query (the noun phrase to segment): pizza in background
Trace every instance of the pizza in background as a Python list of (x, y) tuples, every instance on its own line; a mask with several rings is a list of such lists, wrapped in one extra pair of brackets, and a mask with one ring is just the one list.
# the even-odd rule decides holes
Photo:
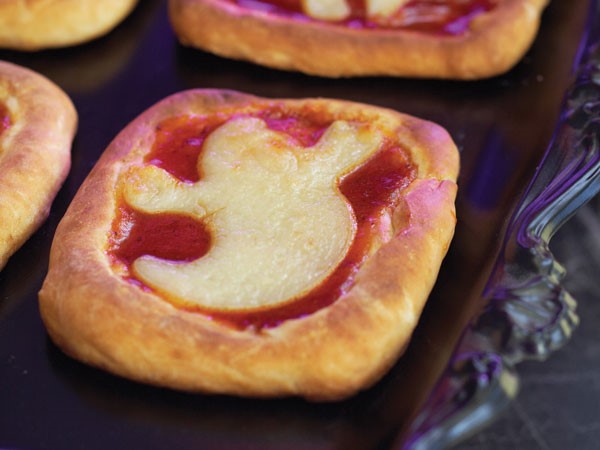
[(46, 219), (53, 200), (68, 173), (70, 166), (71, 143), (76, 130), (77, 114), (71, 101), (61, 89), (44, 77), (28, 69), (9, 63), (0, 61), (0, 174), (0, 258), (0, 269), (5, 265), (8, 259)]
[(380, 75), (456, 79), (477, 79), (493, 76), (507, 71), (521, 59), (533, 41), (539, 27), (540, 17), (549, 0), (259, 0), (169, 0), (170, 19), (179, 40), (185, 45), (196, 47), (225, 57), (249, 61), (270, 67), (329, 77)]
[(33, 51), (49, 48), (64, 47), (84, 43), (108, 33), (122, 21), (135, 7), (137, 0), (1, 0), (0, 4), (0, 48), (6, 48), (18, 50)]

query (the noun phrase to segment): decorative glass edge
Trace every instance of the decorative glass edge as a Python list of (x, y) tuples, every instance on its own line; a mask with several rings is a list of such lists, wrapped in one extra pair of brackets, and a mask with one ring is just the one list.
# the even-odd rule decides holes
[(447, 367), (424, 406), (410, 427), (406, 439), (393, 447), (401, 449), (426, 449), (447, 448), (477, 432), (501, 413), (515, 397), (518, 390), (518, 376), (514, 366), (525, 360), (543, 360), (567, 342), (578, 323), (575, 301), (560, 284), (566, 270), (554, 259), (548, 244), (556, 231), (584, 204), (600, 191), (600, 2), (592, 0), (590, 4), (589, 24), (579, 52), (574, 83), (567, 92), (562, 115), (551, 143), (531, 182), (509, 222), (502, 247), (482, 297), (483, 309), (464, 331)]

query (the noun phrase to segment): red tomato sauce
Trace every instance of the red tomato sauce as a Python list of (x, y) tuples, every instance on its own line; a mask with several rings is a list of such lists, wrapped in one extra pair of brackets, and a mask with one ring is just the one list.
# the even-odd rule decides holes
[[(466, 32), (472, 19), (480, 14), (494, 9), (501, 0), (412, 0), (402, 7), (394, 14), (384, 20), (376, 22), (366, 17), (365, 0), (347, 0), (351, 10), (351, 16), (347, 19), (336, 23), (354, 28), (383, 29), (402, 29), (441, 35), (459, 35)], [(301, 0), (231, 0), (239, 5), (244, 7), (265, 10), (275, 14), (308, 20), (317, 20), (304, 15)]]
[(0, 103), (0, 135), (7, 129), (11, 126), (11, 120), (9, 112), (6, 106), (2, 103)]
[(210, 248), (211, 238), (210, 234), (202, 222), (192, 217), (181, 214), (164, 213), (160, 214), (151, 214), (137, 211), (125, 204), (121, 201), (116, 220), (118, 228), (114, 229), (111, 237), (112, 245), (109, 251), (119, 260), (129, 268), (136, 259), (144, 255), (151, 255), (163, 259), (184, 262), (192, 261), (206, 254)]
[(145, 158), (145, 162), (163, 169), (182, 181), (193, 183), (197, 182), (201, 177), (198, 166), (198, 157), (207, 136), (220, 125), (225, 122), (225, 118), (216, 115), (211, 117), (197, 116), (176, 116), (165, 120), (158, 125), (155, 139), (152, 149)]
[[(378, 153), (361, 167), (341, 180), (340, 189), (352, 206), (357, 220), (357, 234), (347, 255), (335, 271), (318, 287), (308, 294), (280, 306), (239, 312), (217, 311), (185, 304), (185, 300), (164, 298), (183, 309), (203, 314), (210, 318), (238, 329), (273, 327), (286, 320), (310, 314), (333, 303), (351, 287), (353, 278), (365, 257), (376, 232), (377, 220), (381, 211), (395, 203), (398, 192), (414, 179), (415, 171), (407, 156), (394, 142), (386, 141)], [(135, 210), (121, 201), (109, 240), (108, 254), (112, 261), (124, 266), (127, 272), (126, 279), (146, 290), (152, 290), (135, 277), (131, 270), (132, 263), (141, 255), (150, 255), (176, 262), (188, 262), (201, 257), (210, 250), (211, 235), (202, 222), (183, 214), (147, 214)], [(146, 159), (151, 165), (158, 161), (163, 168), (184, 181), (193, 181), (202, 178), (185, 167), (186, 161), (195, 167), (204, 141), (215, 128), (227, 120), (196, 117), (177, 117), (164, 121), (157, 129), (157, 135), (154, 146)], [(261, 117), (271, 129), (286, 133), (310, 150), (332, 121), (326, 117), (294, 115), (275, 109), (251, 115)], [(186, 156), (169, 157), (179, 149)], [(169, 147), (168, 141), (173, 141), (173, 148)]]
[(262, 118), (270, 129), (286, 133), (295, 138), (300, 145), (307, 147), (314, 145), (332, 121), (317, 116), (308, 120), (304, 115), (294, 116), (276, 107), (259, 113), (251, 114), (237, 114), (226, 117), (222, 115), (202, 116), (176, 116), (165, 120), (158, 125), (155, 141), (151, 150), (143, 162), (162, 168), (181, 181), (193, 183), (199, 181), (202, 175), (198, 167), (198, 158), (202, 149), (204, 142), (211, 132), (231, 118), (250, 116)]

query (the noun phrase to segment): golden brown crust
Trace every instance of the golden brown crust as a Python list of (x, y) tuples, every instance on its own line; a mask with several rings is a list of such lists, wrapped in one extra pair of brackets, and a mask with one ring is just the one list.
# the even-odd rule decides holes
[(249, 61), (270, 67), (329, 77), (379, 75), (459, 79), (475, 79), (493, 76), (507, 71), (518, 62), (530, 46), (539, 28), (540, 16), (548, 0), (502, 0), (496, 8), (475, 18), (465, 34), (457, 36), (442, 36), (403, 30), (373, 30), (352, 28), (314, 21), (300, 21), (266, 12), (244, 8), (226, 0), (169, 0), (169, 11), (172, 24), (180, 41), (185, 45), (201, 48), (221, 56)]
[(109, 32), (129, 14), (136, 4), (136, 0), (3, 0), (0, 3), (0, 48), (6, 48), (30, 51), (48, 48), (69, 46), (89, 41)]
[[(353, 288), (335, 303), (303, 318), (289, 320), (273, 328), (237, 330), (209, 319), (204, 315), (185, 311), (115, 276), (105, 251), (116, 208), (115, 188), (119, 174), (127, 165), (138, 163), (151, 146), (156, 124), (171, 115), (263, 108), (276, 102), (229, 91), (196, 90), (174, 95), (153, 106), (124, 129), (110, 145), (80, 189), (58, 229), (52, 247), (49, 273), (40, 293), (41, 313), (51, 337), (67, 353), (86, 362), (120, 375), (144, 382), (185, 390), (253, 396), (297, 395), (322, 401), (346, 397), (374, 383), (393, 363), (407, 344), (433, 283), (452, 236), (455, 224), (454, 205), (458, 159), (456, 148), (448, 135), (436, 125), (384, 109), (348, 102), (318, 99), (276, 101), (292, 108), (308, 105), (316, 110), (326, 110), (339, 118), (360, 117), (391, 128), (402, 141), (416, 143), (411, 149), (413, 159), (426, 162), (392, 214), (396, 233), (360, 268)], [(442, 168), (434, 159), (443, 161)]]
[(67, 175), (70, 165), (70, 155), (71, 143), (75, 132), (77, 117), (74, 107), (64, 92), (44, 77), (27, 69), (8, 63), (0, 61), (0, 102), (8, 108), (11, 126), (0, 135), (0, 237), (0, 269), (5, 265), (7, 260), (39, 226), (47, 217), (52, 201)]

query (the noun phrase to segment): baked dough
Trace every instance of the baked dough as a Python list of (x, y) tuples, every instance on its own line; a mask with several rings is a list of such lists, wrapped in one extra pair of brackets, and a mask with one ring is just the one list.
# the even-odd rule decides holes
[(136, 5), (137, 0), (1, 0), (0, 4), (0, 48), (30, 51), (51, 48), (70, 46), (86, 42), (108, 33), (128, 15)]
[(76, 128), (77, 116), (73, 105), (65, 93), (44, 77), (28, 69), (0, 61), (0, 115), (5, 116), (6, 127), (0, 126), (0, 210), (0, 269), (5, 265), (8, 259), (46, 219), (52, 202), (67, 175), (70, 165), (70, 154), (71, 144)]
[[(182, 44), (199, 48), (224, 57), (249, 61), (274, 68), (298, 71), (313, 75), (336, 77), (380, 75), (456, 79), (477, 79), (494, 76), (507, 71), (519, 61), (530, 46), (538, 30), (541, 14), (548, 0), (497, 0), (497, 5), (487, 12), (476, 14), (470, 21), (465, 32), (454, 35), (448, 35), (388, 27), (378, 28), (349, 26), (344, 22), (334, 22), (323, 20), (299, 19), (295, 16), (274, 13), (267, 8), (254, 8), (232, 0), (169, 0), (170, 19), (176, 33)], [(412, 0), (415, 4), (423, 0)], [(457, 0), (447, 0), (451, 4)]]
[[(113, 373), (139, 381), (187, 391), (221, 393), (255, 397), (300, 396), (320, 401), (344, 398), (373, 384), (389, 369), (407, 345), (449, 245), (455, 226), (454, 202), (458, 167), (458, 151), (447, 133), (437, 125), (382, 108), (328, 99), (281, 100), (265, 99), (231, 91), (195, 90), (176, 94), (156, 104), (128, 125), (112, 142), (81, 187), (58, 228), (52, 245), (49, 272), (39, 296), (41, 314), (52, 340), (69, 355)], [(194, 221), (203, 220), (213, 237), (207, 253), (195, 260), (168, 261), (142, 253), (127, 270), (115, 255), (131, 230), (122, 217), (125, 205), (151, 217), (175, 213)], [(350, 204), (343, 184), (390, 149), (405, 162), (406, 182), (393, 189), (386, 203), (368, 218), (359, 218), (358, 208)], [(249, 324), (234, 319), (253, 313), (269, 315), (276, 307), (295, 304), (331, 277), (331, 264), (340, 265), (340, 252), (348, 253), (348, 239), (355, 240), (359, 223), (367, 223), (369, 241), (356, 263), (356, 270), (341, 282), (339, 298), (313, 311), (299, 311), (279, 321)], [(175, 175), (151, 154), (165, 136), (178, 136), (191, 146), (197, 138), (164, 124), (214, 123), (204, 138), (200, 155), (194, 159), (199, 175)], [(303, 117), (326, 123), (311, 145), (280, 130), (265, 119), (265, 113), (277, 115), (280, 124), (297, 119), (296, 133), (302, 137)], [(280, 243), (291, 262), (284, 259), (273, 242)], [(313, 263), (307, 255), (325, 263), (325, 269)], [(210, 279), (231, 271), (215, 284)]]

